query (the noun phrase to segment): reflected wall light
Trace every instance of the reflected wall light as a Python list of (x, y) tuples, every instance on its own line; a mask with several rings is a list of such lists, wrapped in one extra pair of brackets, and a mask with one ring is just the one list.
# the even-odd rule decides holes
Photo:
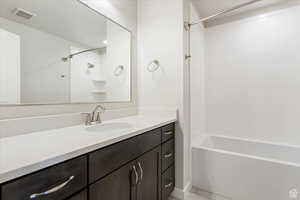
[(160, 67), (160, 64), (158, 60), (154, 60), (148, 64), (147, 69), (148, 72), (153, 72), (157, 71)]
[(114, 71), (114, 75), (116, 76), (120, 76), (123, 72), (124, 70), (124, 66), (122, 65), (120, 65), (116, 67)]

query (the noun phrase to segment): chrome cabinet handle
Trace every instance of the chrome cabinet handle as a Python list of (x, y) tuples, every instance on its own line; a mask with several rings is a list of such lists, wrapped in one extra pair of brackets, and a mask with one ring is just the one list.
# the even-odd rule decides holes
[(141, 168), (141, 163), (139, 161), (138, 164), (141, 174), (140, 177), (141, 182), (143, 178), (143, 172), (144, 174), (142, 167)]
[(165, 132), (162, 134), (167, 135), (172, 135), (173, 133), (173, 131), (168, 131), (170, 132)]
[(44, 196), (49, 194), (54, 193), (62, 189), (63, 188), (72, 181), (75, 177), (73, 176), (71, 176), (67, 181), (55, 187), (44, 192), (32, 194), (30, 195), (30, 199), (32, 199), (36, 198), (40, 196)]
[(139, 178), (138, 179), (138, 174), (135, 166), (133, 166), (133, 170), (135, 174), (135, 180), (136, 178), (135, 183), (136, 184), (138, 184)]
[(172, 187), (173, 183), (172, 182), (168, 184), (163, 187), (168, 188)]
[(173, 156), (173, 154), (171, 153), (167, 154), (166, 155), (165, 153), (164, 158), (169, 158)]

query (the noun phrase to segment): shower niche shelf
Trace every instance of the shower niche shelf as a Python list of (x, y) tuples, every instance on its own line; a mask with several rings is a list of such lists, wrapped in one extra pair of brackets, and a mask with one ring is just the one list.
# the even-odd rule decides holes
[(107, 81), (103, 79), (92, 79), (93, 82), (98, 83), (104, 83), (104, 85)]
[(103, 90), (95, 90), (91, 92), (91, 93), (99, 95), (102, 94), (106, 94), (107, 92)]

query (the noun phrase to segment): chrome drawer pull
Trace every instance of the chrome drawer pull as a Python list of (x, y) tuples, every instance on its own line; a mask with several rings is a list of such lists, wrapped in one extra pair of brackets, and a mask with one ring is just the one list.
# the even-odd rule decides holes
[(37, 193), (30, 195), (30, 199), (32, 199), (36, 198), (40, 196), (44, 196), (49, 194), (54, 193), (62, 189), (63, 188), (72, 181), (75, 177), (73, 176), (71, 176), (67, 181), (51, 189), (44, 192), (38, 193)]
[(173, 183), (172, 182), (168, 184), (163, 187), (168, 188), (172, 187)]
[(140, 170), (141, 176), (140, 174), (140, 178), (141, 182), (143, 178), (143, 172), (144, 174), (142, 167), (141, 168), (141, 163), (139, 161), (138, 164)]
[(165, 132), (162, 134), (167, 135), (172, 135), (173, 133), (173, 131), (168, 131), (170, 132)]
[(167, 154), (166, 155), (165, 153), (164, 158), (169, 158), (173, 156), (173, 154), (171, 153)]
[(133, 170), (135, 174), (135, 180), (136, 178), (135, 182), (137, 186), (139, 179), (137, 171), (135, 166), (133, 166)]

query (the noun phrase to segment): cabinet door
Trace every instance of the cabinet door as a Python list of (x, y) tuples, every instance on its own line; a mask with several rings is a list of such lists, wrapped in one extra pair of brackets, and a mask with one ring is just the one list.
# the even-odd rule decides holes
[(160, 159), (161, 151), (161, 147), (159, 147), (145, 154), (137, 160), (137, 164), (136, 164), (139, 171), (139, 175), (140, 179), (137, 188), (137, 200), (160, 200), (161, 198), (161, 194), (160, 190), (161, 186), (161, 163)]
[(69, 199), (67, 200), (87, 200), (87, 191), (85, 190), (83, 191), (78, 194), (77, 194)]
[(117, 170), (111, 174), (98, 181), (90, 186), (89, 195), (90, 193), (90, 200), (136, 200), (136, 184), (138, 180), (138, 175), (133, 161), (130, 163)]

